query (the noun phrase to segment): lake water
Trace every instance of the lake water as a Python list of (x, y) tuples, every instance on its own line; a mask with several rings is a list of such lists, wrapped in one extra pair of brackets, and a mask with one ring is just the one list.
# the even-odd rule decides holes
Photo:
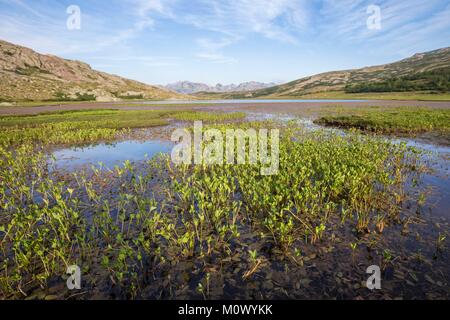
[(227, 104), (260, 103), (318, 103), (322, 102), (329, 103), (352, 102), (367, 102), (371, 100), (359, 100), (321, 99), (309, 99), (311, 100), (303, 99), (285, 99), (281, 100), (271, 99), (230, 99), (228, 100), (184, 100), (176, 101), (178, 100), (168, 101), (149, 101), (135, 102), (142, 104)]
[(97, 165), (101, 162), (105, 167), (111, 169), (127, 160), (134, 161), (144, 160), (146, 158), (150, 159), (159, 153), (165, 153), (170, 152), (173, 146), (171, 142), (165, 141), (151, 140), (149, 141), (128, 141), (113, 143), (101, 144), (85, 147), (77, 147), (59, 150), (53, 153), (55, 160), (55, 169), (59, 168), (67, 170), (73, 170), (88, 165)]

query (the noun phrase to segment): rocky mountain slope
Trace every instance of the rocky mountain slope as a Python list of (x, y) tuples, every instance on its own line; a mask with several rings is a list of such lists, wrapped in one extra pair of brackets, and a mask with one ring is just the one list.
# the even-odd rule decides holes
[(79, 100), (87, 100), (110, 101), (135, 98), (152, 99), (159, 99), (184, 98), (184, 96), (166, 89), (153, 86), (94, 70), (87, 64), (83, 62), (63, 59), (55, 56), (40, 54), (30, 49), (0, 40), (0, 101), (17, 101), (58, 100), (62, 101)]
[(218, 84), (214, 86), (210, 86), (206, 84), (202, 83), (198, 83), (187, 81), (178, 82), (166, 85), (165, 88), (175, 91), (179, 93), (188, 94), (203, 92), (212, 92), (216, 93), (237, 92), (235, 91), (243, 92), (261, 89), (267, 88), (276, 85), (275, 83), (264, 83), (252, 81), (239, 84), (232, 84), (226, 85)]
[[(446, 81), (442, 87), (443, 89), (448, 88), (448, 81), (450, 73), (450, 47), (423, 53), (415, 54), (414, 56), (400, 61), (388, 64), (351, 70), (337, 71), (329, 72), (303, 78), (284, 84), (264, 89), (245, 92), (229, 94), (221, 98), (278, 97), (293, 97), (330, 91), (343, 91), (352, 92), (352, 88), (363, 88), (367, 86), (375, 86), (372, 84), (383, 84), (377, 87), (388, 87), (390, 83), (409, 82), (407, 88), (415, 88), (410, 83), (422, 83), (431, 77), (436, 78), (437, 74), (440, 80)], [(406, 91), (400, 85), (398, 91)], [(426, 86), (416, 85), (419, 89)], [(382, 90), (375, 90), (371, 92), (379, 92)], [(363, 89), (359, 92), (365, 92)]]

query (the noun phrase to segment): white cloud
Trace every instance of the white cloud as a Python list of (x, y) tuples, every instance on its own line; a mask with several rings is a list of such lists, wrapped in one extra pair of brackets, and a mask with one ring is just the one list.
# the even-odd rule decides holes
[(217, 33), (217, 37), (213, 39), (200, 39), (196, 41), (201, 52), (195, 55), (199, 58), (218, 63), (229, 63), (236, 62), (235, 58), (227, 57), (219, 50), (232, 45), (251, 34), (259, 34), (267, 38), (293, 44), (299, 44), (297, 35), (306, 30), (308, 23), (307, 0), (235, 0), (231, 1), (217, 0), (192, 0), (188, 2), (180, 0), (128, 0), (140, 17), (149, 17), (153, 19), (161, 18), (170, 19), (175, 23), (189, 25), (204, 31), (211, 31)]
[(215, 63), (223, 64), (227, 64), (236, 63), (237, 61), (236, 59), (229, 57), (227, 57), (220, 53), (210, 53), (204, 52), (206, 53), (200, 53), (196, 54), (196, 57), (201, 59), (209, 61)]
[(31, 13), (36, 16), (41, 18), (45, 18), (45, 16), (33, 8), (29, 5), (25, 3), (21, 0), (1, 0), (0, 2), (6, 3), (6, 4), (10, 5), (14, 5), (19, 7)]
[(221, 50), (245, 38), (251, 34), (259, 34), (267, 38), (293, 44), (299, 44), (297, 35), (305, 31), (308, 24), (307, 0), (236, 0), (232, 1), (214, 0), (191, 0), (188, 4), (184, 1), (178, 0), (155, 0), (151, 1), (141, 0), (129, 0), (133, 4), (137, 6), (136, 10), (140, 15), (155, 18), (155, 16), (172, 19), (175, 23), (189, 25), (204, 31), (211, 31), (217, 33), (217, 38), (199, 39), (196, 42), (201, 52), (195, 55), (199, 58), (218, 63), (229, 63), (236, 62), (236, 59), (224, 55)]
[[(102, 15), (102, 11), (89, 10), (86, 5), (80, 5), (82, 14), (82, 21), (81, 30), (70, 32), (66, 27), (67, 12), (65, 4), (57, 3), (42, 8), (37, 2), (27, 3), (21, 0), (0, 0), (0, 4), (6, 5), (8, 9), (0, 11), (0, 38), (15, 43), (30, 47), (40, 52), (61, 55), (73, 55), (100, 51), (120, 45), (124, 45), (127, 41), (136, 37), (146, 30), (154, 27), (154, 21), (149, 15), (140, 15), (136, 11), (133, 19), (125, 20), (115, 26), (113, 17)], [(153, 8), (148, 7), (147, 12)]]
[[(433, 41), (439, 42), (442, 38), (434, 35), (443, 35), (450, 30), (450, 4), (441, 10), (427, 15), (427, 19), (416, 20), (412, 19), (406, 20), (400, 24), (398, 22), (390, 28), (383, 34), (379, 34), (368, 40), (369, 44), (384, 42), (383, 50), (396, 52), (402, 56), (407, 56), (422, 50), (422, 45), (425, 41), (429, 43)], [(439, 47), (439, 44), (434, 45)], [(443, 39), (445, 40), (445, 35)]]
[(175, 2), (172, 0), (129, 0), (131, 6), (137, 14), (138, 16), (145, 17), (150, 13), (155, 12), (168, 16), (173, 16), (170, 6)]
[(196, 40), (196, 41), (199, 46), (209, 51), (216, 51), (228, 46), (234, 43), (237, 39), (224, 38), (217, 40), (213, 40), (205, 38), (200, 38)]
[(236, 0), (232, 1), (214, 0), (198, 0), (192, 2), (192, 7), (196, 7), (196, 11), (190, 11), (186, 13), (180, 10), (176, 16), (178, 22), (192, 25), (200, 29), (213, 31), (237, 38), (240, 38), (251, 33), (257, 33), (269, 38), (292, 43), (297, 43), (296, 34), (305, 30), (308, 23), (308, 18), (306, 0)]
[(230, 57), (226, 57), (221, 51), (222, 49), (227, 47), (231, 45), (237, 41), (237, 38), (224, 38), (217, 40), (213, 40), (205, 38), (201, 38), (196, 40), (197, 45), (200, 47), (201, 52), (197, 53), (195, 57), (215, 63), (224, 63), (228, 64), (238, 62), (235, 58)]
[[(405, 31), (405, 27), (412, 28), (416, 28), (415, 24), (416, 20), (424, 22), (431, 18), (430, 12), (434, 11), (442, 1), (438, 0), (410, 0), (406, 1), (390, 0), (378, 1), (356, 0), (323, 0), (320, 15), (320, 33), (322, 37), (327, 37), (333, 39), (341, 39), (345, 41), (358, 41), (363, 42), (375, 38), (380, 39), (387, 38), (392, 34), (397, 34), (397, 30), (402, 29)], [(369, 30), (365, 24), (369, 16), (366, 11), (368, 6), (374, 4), (380, 6), (381, 12), (381, 30)], [(403, 37), (399, 34), (397, 39), (401, 42)], [(411, 29), (409, 31), (413, 32), (418, 30)]]
[[(94, 56), (88, 57), (89, 60), (94, 62), (97, 67), (98, 65), (105, 66), (117, 66), (123, 64), (127, 64), (130, 62), (144, 66), (150, 67), (179, 66), (181, 59), (180, 57), (168, 56), (134, 56), (130, 55), (120, 56), (112, 55), (110, 56)], [(99, 65), (95, 61), (100, 61)]]

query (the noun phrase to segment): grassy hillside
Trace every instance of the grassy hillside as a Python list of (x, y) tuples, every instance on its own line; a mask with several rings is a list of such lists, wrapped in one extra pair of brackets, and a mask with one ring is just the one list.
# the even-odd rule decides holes
[[(366, 94), (357, 98), (366, 98), (372, 94), (372, 98), (378, 98), (380, 93), (389, 93), (399, 99), (408, 99), (415, 98), (410, 93), (414, 93), (424, 100), (448, 100), (450, 89), (450, 47), (415, 55), (395, 63), (352, 70), (334, 71), (307, 77), (274, 87), (248, 92), (238, 92), (223, 94), (199, 93), (198, 97), (217, 98), (232, 98), (236, 99), (249, 98), (323, 98), (327, 95), (331, 98), (355, 98), (350, 94), (359, 93)], [(410, 94), (397, 94), (406, 92)], [(421, 96), (422, 94), (431, 96)]]
[(363, 82), (355, 84), (350, 84), (345, 87), (345, 92), (350, 93), (385, 92), (400, 92), (421, 91), (450, 92), (450, 67), (430, 71), (417, 73), (410, 75), (397, 78), (397, 77), (390, 78), (383, 81), (370, 83), (371, 82)]

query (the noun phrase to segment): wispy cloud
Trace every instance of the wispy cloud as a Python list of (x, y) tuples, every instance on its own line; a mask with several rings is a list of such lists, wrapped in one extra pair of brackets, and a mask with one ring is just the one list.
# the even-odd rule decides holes
[[(130, 18), (128, 23), (111, 23), (112, 18), (99, 15), (109, 8), (96, 12), (87, 5), (80, 5), (82, 14), (82, 25), (80, 31), (69, 31), (66, 27), (66, 22), (68, 15), (66, 11), (67, 7), (62, 3), (55, 3), (50, 6), (42, 7), (39, 3), (22, 0), (0, 0), (0, 5), (8, 10), (0, 10), (0, 38), (16, 43), (31, 47), (42, 52), (48, 52), (61, 55), (67, 55), (100, 51), (124, 43), (128, 40), (133, 39), (144, 31), (154, 26), (154, 21), (150, 16), (142, 15), (137, 12)], [(24, 15), (24, 10), (30, 14), (32, 15)], [(105, 11), (110, 14), (115, 11)]]
[[(118, 15), (106, 18), (91, 13), (85, 5), (81, 5), (83, 12), (83, 25), (89, 26), (78, 37), (72, 33), (70, 37), (64, 28), (66, 15), (64, 6), (60, 4), (40, 8), (39, 3), (22, 0), (0, 0), (0, 4), (15, 10), (3, 11), (0, 15), (0, 37), (40, 47), (47, 47), (60, 54), (93, 51), (97, 51), (124, 43), (131, 39), (141, 36), (148, 30), (155, 31), (162, 19), (177, 25), (184, 25), (196, 28), (201, 31), (213, 32), (208, 37), (209, 44), (202, 40), (196, 42), (202, 56), (226, 56), (220, 50), (238, 43), (253, 34), (259, 35), (265, 38), (289, 44), (307, 46), (309, 41), (316, 39), (365, 42), (389, 39), (401, 44), (405, 34), (416, 34), (425, 37), (437, 29), (447, 27), (445, 0), (410, 0), (406, 1), (390, 0), (379, 0), (374, 2), (382, 9), (382, 30), (376, 31), (367, 29), (366, 22), (368, 17), (367, 7), (375, 1), (359, 0), (191, 0), (127, 0), (121, 3), (121, 12), (105, 9), (106, 13)], [(27, 12), (32, 15), (25, 18), (17, 10)], [(212, 48), (216, 44), (222, 48)]]
[[(117, 66), (121, 64), (127, 64), (131, 63), (138, 64), (143, 66), (152, 67), (161, 67), (178, 66), (183, 59), (179, 57), (169, 56), (131, 56), (133, 55), (119, 56), (112, 55), (110, 56), (92, 56), (88, 57), (89, 60), (94, 62), (96, 66)], [(100, 63), (96, 62), (100, 61)]]
[(196, 40), (196, 42), (200, 48), (201, 52), (197, 53), (195, 57), (215, 63), (229, 64), (237, 62), (235, 58), (225, 56), (221, 51), (222, 49), (227, 47), (233, 44), (238, 38), (224, 38), (217, 40), (213, 40), (205, 38), (201, 38)]
[[(425, 51), (449, 45), (450, 31), (450, 5), (447, 0), (210, 0), (120, 0), (100, 1), (79, 0), (75, 1), (82, 9), (82, 29), (72, 32), (66, 29), (67, 7), (73, 1), (65, 0), (34, 1), (30, 0), (0, 0), (0, 39), (30, 47), (40, 52), (75, 58), (108, 68), (117, 73), (123, 71), (137, 74), (140, 79), (163, 78), (186, 78), (187, 73), (208, 79), (215, 73), (217, 78), (210, 82), (222, 81), (221, 76), (243, 73), (245, 68), (252, 68), (253, 74), (289, 80), (289, 74), (302, 75), (337, 67), (354, 67), (373, 64), (374, 58), (381, 64), (421, 51)], [(381, 30), (371, 30), (365, 25), (369, 16), (367, 9), (372, 4), (381, 7)], [(155, 69), (163, 66), (177, 66), (180, 68)], [(239, 77), (253, 77), (250, 73)], [(182, 57), (183, 61), (171, 58)], [(233, 82), (239, 79), (227, 79)]]
[(220, 50), (236, 43), (252, 34), (258, 34), (273, 40), (294, 44), (298, 44), (297, 34), (306, 30), (308, 23), (307, 0), (236, 0), (232, 1), (214, 0), (193, 0), (188, 2), (176, 0), (157, 1), (129, 0), (138, 5), (138, 11), (141, 15), (156, 16), (160, 15), (177, 23), (192, 26), (200, 30), (215, 32), (218, 36), (213, 39), (200, 39), (196, 41), (201, 52), (197, 53), (195, 57), (218, 63), (229, 63), (236, 62), (235, 58), (227, 57)]
[[(415, 0), (402, 1), (394, 0), (371, 1), (359, 0), (323, 0), (320, 15), (319, 27), (321, 36), (324, 37), (339, 39), (345, 41), (358, 41), (362, 42), (374, 39), (383, 40), (389, 38), (395, 40), (400, 43), (404, 40), (406, 35), (414, 33), (420, 30), (420, 25), (434, 23), (435, 27), (444, 26), (441, 22), (436, 25), (436, 21), (432, 22), (432, 13), (441, 8), (442, 0), (427, 0), (429, 1)], [(369, 16), (367, 9), (370, 4), (375, 4), (379, 6), (381, 10), (381, 30), (369, 30), (366, 25), (367, 20)], [(397, 32), (402, 29), (401, 33)]]
[(90, 56), (89, 59), (96, 60), (104, 60), (120, 62), (121, 61), (141, 61), (145, 62), (166, 61), (178, 61), (182, 59), (183, 58), (172, 56), (147, 56), (149, 55), (141, 56), (135, 56), (131, 55), (121, 56), (110, 55), (106, 56)]
[[(212, 31), (236, 38), (240, 38), (251, 33), (257, 33), (269, 38), (292, 43), (297, 43), (295, 34), (305, 29), (308, 24), (307, 6), (308, 1), (304, 0), (235, 0), (231, 1), (215, 0), (191, 0), (188, 4), (184, 1), (175, 0), (163, 1), (159, 0), (149, 7), (159, 9), (148, 12), (152, 14), (158, 11), (180, 23), (194, 26), (200, 29)], [(147, 2), (142, 0), (136, 0), (139, 2)], [(141, 9), (140, 12), (146, 11)]]
[(211, 53), (203, 52), (205, 53), (200, 53), (196, 54), (196, 57), (201, 59), (209, 61), (215, 63), (223, 64), (227, 64), (236, 63), (237, 61), (237, 59), (231, 57), (227, 57), (220, 53)]
[(14, 5), (23, 9), (26, 11), (31, 13), (36, 16), (41, 18), (45, 18), (45, 15), (36, 10), (32, 7), (21, 0), (1, 0), (0, 2), (2, 2), (10, 5)]
[[(161, 16), (176, 23), (192, 26), (198, 29), (216, 33), (216, 37), (211, 37), (206, 41), (196, 41), (201, 52), (196, 57), (225, 62), (229, 60), (221, 50), (234, 45), (254, 34), (279, 42), (307, 47), (314, 41), (336, 41), (352, 43), (359, 43), (362, 47), (376, 44), (380, 45), (393, 45), (386, 42), (387, 38), (401, 48), (406, 34), (419, 41), (437, 29), (446, 28), (445, 14), (438, 13), (443, 19), (435, 18), (436, 10), (443, 9), (444, 0), (410, 0), (406, 1), (392, 0), (317, 0), (313, 1), (299, 0), (235, 0), (231, 1), (221, 0), (192, 0), (187, 3), (180, 0), (156, 0), (152, 1), (138, 0), (130, 0), (140, 3), (139, 11), (142, 15), (156, 17)], [(369, 30), (366, 23), (369, 16), (367, 9), (372, 3), (381, 7), (382, 30)], [(222, 48), (212, 48), (215, 44)]]
[[(394, 10), (390, 12), (391, 25), (388, 24), (385, 31), (374, 36), (367, 42), (372, 43), (385, 43), (383, 49), (396, 52), (400, 55), (405, 56), (421, 50), (421, 45), (425, 42), (436, 41), (440, 41), (442, 35), (450, 30), (450, 3), (440, 10), (432, 12), (430, 7), (421, 6), (415, 11), (416, 15), (420, 15), (426, 13), (426, 19), (407, 19), (403, 17), (403, 22), (394, 21), (396, 16), (400, 16), (403, 11), (398, 7), (399, 11), (397, 11), (398, 15), (394, 15)], [(408, 14), (413, 17), (413, 11)], [(432, 35), (439, 35), (433, 37)]]

